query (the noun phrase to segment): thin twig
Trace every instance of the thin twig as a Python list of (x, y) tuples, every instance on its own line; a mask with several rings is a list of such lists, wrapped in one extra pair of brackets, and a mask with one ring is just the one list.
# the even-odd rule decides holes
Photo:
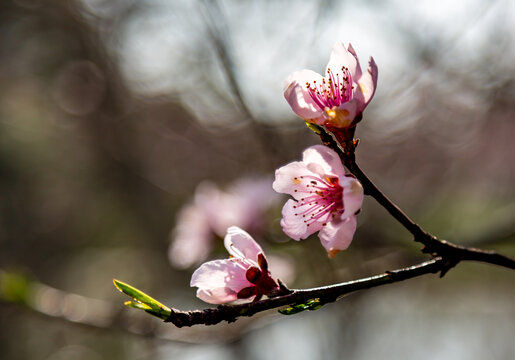
[(379, 189), (368, 177), (358, 165), (355, 159), (354, 152), (357, 141), (352, 140), (347, 143), (339, 144), (330, 133), (321, 128), (317, 128), (319, 131), (319, 135), (323, 143), (337, 152), (344, 164), (355, 177), (362, 183), (365, 194), (370, 195), (381, 205), (402, 225), (414, 236), (414, 241), (420, 242), (424, 245), (423, 252), (436, 256), (440, 256), (446, 260), (446, 267), (442, 272), (442, 276), (451, 268), (462, 260), (471, 260), (484, 262), (506, 267), (511, 269), (515, 269), (515, 259), (510, 258), (492, 251), (487, 251), (469, 247), (460, 246), (444, 240), (439, 239), (426, 231), (412, 220)]
[(247, 121), (252, 130), (256, 135), (261, 150), (267, 161), (270, 161), (268, 155), (274, 151), (276, 144), (274, 132), (266, 131), (265, 125), (256, 120), (252, 112), (248, 106), (239, 82), (233, 57), (229, 42), (230, 42), (229, 32), (223, 25), (228, 23), (218, 1), (204, 1), (203, 4), (205, 8), (205, 17), (208, 34), (212, 42), (221, 65), (221, 68), (228, 82), (230, 90), (234, 97), (235, 103)]
[(361, 169), (355, 161), (354, 148), (358, 143), (343, 144), (344, 148), (342, 148), (330, 133), (321, 128), (317, 128), (320, 130), (319, 135), (324, 145), (329, 147), (337, 152), (342, 162), (356, 178), (360, 181), (363, 186), (365, 194), (373, 197), (381, 205), (400, 223), (417, 238), (421, 238), (429, 235), (417, 224), (413, 221), (396, 205), (375, 185)]
[(234, 305), (219, 305), (218, 307), (201, 310), (187, 311), (182, 311), (172, 308), (172, 314), (164, 321), (173, 323), (177, 327), (191, 326), (198, 324), (213, 325), (222, 321), (233, 322), (239, 317), (245, 316), (250, 317), (257, 313), (268, 310), (288, 305), (304, 303), (314, 299), (320, 299), (321, 304), (333, 302), (339, 298), (352, 292), (363, 290), (383, 285), (397, 282), (431, 273), (436, 273), (444, 269), (445, 263), (442, 258), (434, 258), (434, 259), (409, 267), (390, 271), (370, 277), (333, 285), (309, 289), (293, 290), (288, 294), (266, 299), (260, 301)]

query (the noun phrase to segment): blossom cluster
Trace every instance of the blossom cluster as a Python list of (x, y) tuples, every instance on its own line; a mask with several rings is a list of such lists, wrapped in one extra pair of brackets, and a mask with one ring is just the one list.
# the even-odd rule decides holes
[[(211, 240), (207, 240), (213, 232), (219, 235), (227, 229), (224, 244), (231, 257), (227, 259), (210, 261), (203, 264), (193, 273), (190, 286), (198, 288), (197, 296), (204, 301), (215, 304), (244, 300), (256, 301), (265, 296), (275, 296), (280, 289), (279, 282), (272, 277), (265, 254), (261, 247), (243, 228), (255, 226), (270, 203), (270, 197), (265, 190), (256, 191), (248, 182), (237, 195), (219, 192), (213, 185), (203, 185), (197, 191), (194, 202), (183, 209), (175, 232), (176, 238), (170, 249), (171, 260), (179, 267), (187, 267), (208, 256)], [(283, 206), (281, 224), (283, 232), (291, 238), (298, 241), (316, 233), (330, 258), (349, 247), (357, 227), (357, 215), (361, 209), (364, 195), (362, 184), (352, 175), (347, 173), (338, 154), (334, 150), (322, 145), (308, 147), (303, 153), (301, 161), (292, 162), (277, 169), (271, 188), (278, 193), (288, 194), (292, 197)], [(334, 45), (324, 77), (310, 70), (297, 71), (288, 77), (284, 91), (284, 96), (294, 112), (307, 122), (322, 126), (334, 134), (343, 129), (353, 128), (360, 120), (364, 110), (374, 95), (377, 83), (378, 69), (372, 57), (369, 61), (367, 71), (363, 73), (355, 51), (352, 46), (339, 42)], [(270, 191), (270, 182), (266, 187)]]

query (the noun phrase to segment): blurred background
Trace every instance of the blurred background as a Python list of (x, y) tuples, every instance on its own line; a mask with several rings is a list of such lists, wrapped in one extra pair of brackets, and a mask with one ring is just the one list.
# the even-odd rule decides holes
[[(287, 317), (273, 311), (229, 324), (178, 329), (122, 304), (127, 298), (114, 289), (112, 278), (128, 282), (168, 305), (183, 309), (206, 308), (189, 285), (191, 273), (202, 260), (227, 257), (220, 240), (226, 222), (240, 223), (256, 237), (290, 287), (312, 287), (359, 278), (426, 260), (408, 234), (371, 199), (365, 199), (353, 245), (330, 261), (316, 236), (299, 243), (288, 240), (279, 227), (281, 207), (285, 199), (270, 192), (274, 168), (300, 158), (302, 149), (320, 142), (290, 110), (282, 95), (283, 81), (291, 72), (305, 68), (323, 72), (334, 41), (352, 42), (364, 66), (371, 55), (379, 66), (379, 88), (356, 132), (361, 139), (357, 154), (358, 162), (381, 189), (423, 227), (438, 236), (460, 244), (475, 245), (515, 256), (515, 4), (510, 0), (430, 1), (321, 1), (74, 0), (66, 1), (2, 0), (0, 8), (0, 359), (280, 359), (515, 359), (515, 272), (484, 264), (464, 262), (441, 279), (432, 275), (351, 295), (317, 311)], [(184, 236), (191, 236), (192, 250), (207, 249), (191, 256)]]

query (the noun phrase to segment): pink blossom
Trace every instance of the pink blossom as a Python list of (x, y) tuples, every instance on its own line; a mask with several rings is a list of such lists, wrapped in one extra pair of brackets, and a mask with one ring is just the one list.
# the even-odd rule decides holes
[(211, 182), (203, 182), (197, 187), (193, 201), (185, 205), (178, 215), (176, 225), (171, 235), (172, 241), (169, 250), (169, 260), (176, 268), (186, 268), (199, 263), (207, 258), (213, 247), (215, 239), (224, 236), (228, 227), (233, 225), (248, 229), (252, 234), (258, 234), (262, 232), (266, 224), (266, 211), (277, 203), (278, 197), (270, 186), (271, 178), (243, 178), (230, 185), (227, 190), (223, 190)]
[(192, 275), (190, 286), (198, 287), (197, 297), (206, 302), (214, 304), (220, 304), (242, 299), (258, 299), (265, 295), (269, 295), (279, 289), (278, 285), (268, 270), (268, 264), (262, 249), (248, 233), (237, 227), (233, 226), (228, 229), (224, 241), (225, 246), (231, 256), (229, 259), (211, 261), (203, 264)]
[(371, 56), (367, 72), (363, 74), (355, 51), (350, 44), (346, 47), (343, 42), (337, 42), (333, 47), (329, 62), (326, 69), (325, 77), (310, 70), (302, 70), (294, 73), (287, 78), (284, 92), (284, 96), (295, 113), (306, 121), (320, 125), (325, 125), (331, 128), (347, 128), (353, 126), (359, 121), (359, 117), (374, 95), (377, 83), (378, 68)]
[(346, 175), (345, 170), (337, 154), (331, 149), (322, 145), (315, 145), (303, 151), (303, 161), (290, 163), (276, 170), (273, 186), (275, 191), (292, 195), (294, 199), (290, 199), (283, 207), (281, 225), (287, 235), (296, 240), (304, 239), (317, 231), (322, 244), (328, 252), (329, 257), (334, 257), (339, 251), (344, 250), (350, 245), (356, 229), (356, 213), (361, 209), (363, 198), (363, 187), (352, 175)]
[(177, 223), (172, 233), (173, 239), (170, 245), (168, 253), (170, 262), (177, 268), (185, 269), (207, 258), (212, 248), (212, 238), (214, 237), (208, 216), (200, 207), (193, 203), (189, 203), (182, 208), (177, 217)]

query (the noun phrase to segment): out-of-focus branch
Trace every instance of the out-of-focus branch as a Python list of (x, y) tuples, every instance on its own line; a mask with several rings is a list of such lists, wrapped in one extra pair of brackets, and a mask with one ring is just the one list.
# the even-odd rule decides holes
[(226, 30), (220, 28), (220, 24), (226, 23), (223, 14), (216, 1), (204, 1), (206, 23), (209, 35), (222, 66), (222, 69), (226, 76), (230, 89), (234, 96), (238, 106), (246, 118), (252, 122), (256, 122), (244, 99), (234, 68), (234, 63), (228, 43), (227, 44), (228, 35)]
[(205, 16), (208, 33), (221, 64), (222, 69), (225, 75), (237, 106), (247, 120), (254, 133), (255, 133), (265, 157), (269, 155), (275, 143), (274, 139), (275, 133), (266, 131), (263, 124), (259, 123), (253, 115), (245, 100), (236, 74), (234, 61), (229, 44), (229, 35), (228, 30), (222, 27), (227, 21), (217, 1), (203, 1)]
[(32, 280), (18, 272), (5, 271), (0, 269), (0, 306), (4, 308), (10, 307), (17, 317), (24, 311), (53, 321), (57, 321), (73, 326), (96, 331), (103, 331), (110, 333), (116, 332), (138, 337), (149, 338), (165, 342), (184, 343), (188, 344), (194, 341), (184, 341), (184, 337), (171, 331), (164, 327), (157, 327), (145, 318), (138, 319), (127, 315), (118, 305), (112, 302), (84, 296), (64, 291), (44, 284), (36, 280)]

